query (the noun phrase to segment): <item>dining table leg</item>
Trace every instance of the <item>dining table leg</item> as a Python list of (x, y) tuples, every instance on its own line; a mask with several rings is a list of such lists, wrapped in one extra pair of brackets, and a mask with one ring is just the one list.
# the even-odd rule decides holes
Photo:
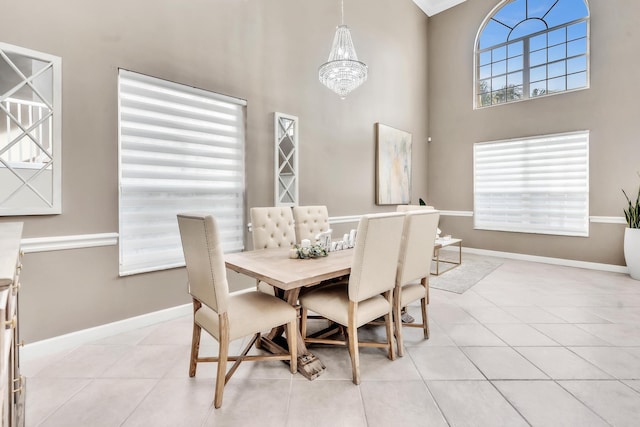
[[(308, 350), (303, 339), (299, 328), (298, 327), (297, 351), (298, 372), (308, 379), (313, 380), (322, 374), (326, 368), (319, 358)], [(280, 352), (286, 352), (286, 341), (282, 336), (285, 330), (283, 327), (276, 327), (271, 330), (269, 334), (261, 336), (261, 342), (260, 347), (273, 353)], [(283, 299), (293, 306), (298, 308), (298, 296), (301, 289), (297, 288), (284, 292)]]

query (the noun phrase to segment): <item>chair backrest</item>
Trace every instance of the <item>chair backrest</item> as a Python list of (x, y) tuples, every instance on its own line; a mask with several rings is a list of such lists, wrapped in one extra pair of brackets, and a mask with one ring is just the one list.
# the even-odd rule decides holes
[(356, 238), (355, 249), (349, 282), (349, 300), (357, 302), (361, 301), (394, 288), (405, 213), (388, 213), (386, 214), (374, 214), (364, 215), (359, 222)]
[(296, 243), (296, 239), (293, 216), (290, 207), (255, 207), (250, 209), (250, 213), (252, 226), (253, 249), (261, 249), (285, 247), (290, 247)]
[(397, 212), (405, 212), (415, 210), (434, 210), (436, 209), (432, 206), (420, 205), (397, 205)]
[(227, 311), (228, 301), (228, 285), (223, 252), (220, 244), (217, 224), (213, 216), (205, 213), (182, 213), (177, 215), (178, 222), (182, 243), (189, 283), (189, 293), (196, 299), (218, 313), (223, 313)]
[(412, 281), (430, 276), (431, 263), (437, 228), (440, 216), (439, 211), (433, 210), (413, 210), (406, 213), (404, 222), (403, 235), (398, 264), (398, 271), (396, 281), (396, 286), (402, 286)]
[(292, 208), (295, 225), (295, 231), (297, 242), (301, 242), (304, 239), (308, 239), (314, 242), (316, 235), (322, 232), (329, 230), (329, 219), (327, 207), (322, 205), (318, 205), (314, 206), (296, 206)]

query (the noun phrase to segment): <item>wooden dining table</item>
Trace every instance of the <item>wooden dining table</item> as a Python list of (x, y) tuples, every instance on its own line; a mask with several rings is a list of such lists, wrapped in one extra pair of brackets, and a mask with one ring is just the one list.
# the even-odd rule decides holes
[[(289, 259), (290, 248), (279, 248), (277, 249), (264, 249), (226, 254), (225, 258), (226, 266), (230, 270), (241, 273), (274, 286), (277, 290), (276, 294), (293, 306), (298, 306), (298, 297), (302, 288), (315, 286), (323, 282), (349, 276), (353, 255), (353, 249), (330, 252), (328, 256), (309, 259)], [(324, 364), (312, 353), (308, 350), (298, 330), (297, 350), (298, 358), (298, 371), (310, 380), (317, 378), (325, 369)], [(275, 352), (288, 351), (282, 347), (287, 344), (281, 338), (285, 328), (275, 328), (267, 335), (261, 336), (260, 347), (268, 351)]]

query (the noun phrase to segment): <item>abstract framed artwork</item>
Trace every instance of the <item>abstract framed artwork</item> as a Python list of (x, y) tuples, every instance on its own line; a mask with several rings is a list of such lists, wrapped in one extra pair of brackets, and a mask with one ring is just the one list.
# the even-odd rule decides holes
[(412, 134), (380, 123), (376, 123), (376, 205), (410, 204), (411, 182)]

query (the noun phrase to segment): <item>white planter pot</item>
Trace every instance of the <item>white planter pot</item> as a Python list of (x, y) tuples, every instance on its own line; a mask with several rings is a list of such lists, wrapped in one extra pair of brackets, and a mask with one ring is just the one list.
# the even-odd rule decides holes
[(630, 275), (633, 279), (640, 280), (640, 229), (626, 228), (624, 238), (624, 253), (625, 259)]

